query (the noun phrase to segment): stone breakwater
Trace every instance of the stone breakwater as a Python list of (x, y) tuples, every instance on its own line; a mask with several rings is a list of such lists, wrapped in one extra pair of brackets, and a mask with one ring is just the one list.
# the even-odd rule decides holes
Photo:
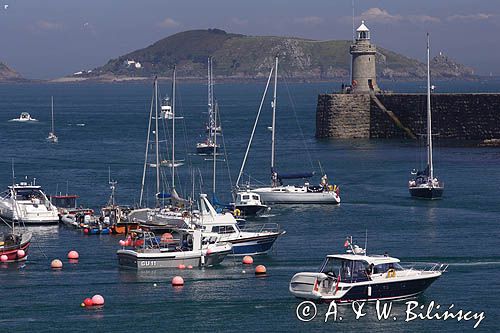
[[(395, 122), (393, 117), (389, 117), (387, 111), (392, 112), (404, 127), (408, 128), (415, 134), (425, 133), (426, 123), (426, 94), (400, 94), (388, 93), (375, 95), (386, 109), (382, 110), (370, 94), (323, 94), (318, 97), (316, 120), (316, 138), (395, 138), (409, 136)], [(467, 94), (433, 94), (431, 99), (433, 120), (433, 132), (439, 134), (440, 138), (462, 140), (474, 140), (481, 141), (500, 138), (500, 93), (471, 93)]]

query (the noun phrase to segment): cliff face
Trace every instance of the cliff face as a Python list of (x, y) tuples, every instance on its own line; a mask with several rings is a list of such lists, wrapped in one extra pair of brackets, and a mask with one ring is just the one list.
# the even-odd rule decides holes
[(6, 65), (4, 63), (0, 62), (0, 82), (17, 81), (22, 80), (22, 78), (19, 73), (10, 68)]
[[(319, 41), (292, 37), (250, 36), (229, 33), (215, 29), (182, 32), (163, 39), (145, 48), (132, 52), (111, 60), (103, 66), (92, 70), (75, 73), (73, 78), (113, 79), (121, 77), (133, 77), (170, 76), (174, 63), (177, 67), (177, 76), (186, 78), (205, 79), (207, 58), (211, 55), (214, 59), (214, 73), (217, 78), (253, 79), (267, 76), (277, 53), (280, 58), (280, 72), (292, 79), (307, 80), (316, 80), (349, 79), (350, 61), (349, 47), (352, 41)], [(425, 79), (425, 64), (388, 50), (378, 47), (377, 62), (377, 75), (382, 78)], [(440, 61), (433, 65), (433, 78), (461, 77), (463, 73), (460, 66), (446, 66)]]

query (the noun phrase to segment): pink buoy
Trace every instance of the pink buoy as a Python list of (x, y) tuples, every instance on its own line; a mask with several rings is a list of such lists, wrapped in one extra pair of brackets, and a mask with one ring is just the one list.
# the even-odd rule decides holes
[(92, 299), (91, 299), (94, 306), (100, 306), (104, 305), (104, 300), (103, 296), (97, 294), (93, 296)]
[(266, 274), (267, 271), (265, 266), (263, 265), (258, 265), (255, 269), (255, 274), (258, 275), (262, 275)]
[(243, 264), (249, 265), (253, 264), (253, 258), (250, 256), (244, 256), (243, 260), (242, 261)]
[(0, 261), (3, 262), (7, 262), (8, 260), (8, 256), (4, 254), (5, 255), (1, 255), (0, 257)]
[(206, 254), (206, 255), (210, 255), (212, 252), (212, 250), (211, 249), (207, 249)]
[(184, 285), (184, 281), (182, 277), (180, 276), (175, 276), (172, 280), (172, 286), (182, 286)]
[(24, 250), (21, 249), (17, 251), (17, 257), (19, 258), (23, 258), (26, 254)]
[(187, 268), (189, 269), (193, 269), (193, 266), (192, 265), (188, 265)]
[(187, 267), (183, 264), (179, 264), (178, 267), (178, 269), (182, 269), (181, 270), (186, 268)]
[(120, 240), (119, 243), (119, 245), (123, 247), (124, 245), (125, 247), (126, 242), (124, 240)]
[(68, 253), (68, 259), (75, 260), (79, 259), (79, 253), (76, 251), (73, 250)]
[(55, 260), (52, 260), (51, 264), (51, 268), (54, 269), (62, 269), (63, 265), (62, 261), (58, 259), (53, 259)]

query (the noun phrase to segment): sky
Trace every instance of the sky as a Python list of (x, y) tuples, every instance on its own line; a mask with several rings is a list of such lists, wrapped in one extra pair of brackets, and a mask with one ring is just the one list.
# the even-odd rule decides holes
[[(158, 40), (180, 31), (195, 29), (219, 28), (230, 32), (254, 35), (296, 36), (320, 40), (352, 39), (352, 0), (134, 0), (0, 0), (0, 60), (21, 73), (24, 77), (44, 79), (60, 77), (84, 69), (90, 69), (104, 64), (110, 59), (147, 46)], [(431, 33), (431, 54), (442, 52), (457, 61), (473, 68), (478, 75), (500, 75), (500, 1), (494, 0), (354, 0), (354, 8), (356, 28), (363, 18), (371, 31), (372, 42), (377, 45), (420, 60), (425, 61), (425, 32)]]

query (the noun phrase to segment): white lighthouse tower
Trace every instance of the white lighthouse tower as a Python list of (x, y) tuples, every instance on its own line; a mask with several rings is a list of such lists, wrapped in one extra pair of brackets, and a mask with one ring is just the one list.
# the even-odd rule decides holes
[(361, 24), (356, 31), (356, 39), (349, 49), (352, 56), (352, 92), (357, 93), (362, 93), (379, 92), (380, 90), (376, 81), (376, 70), (375, 61), (376, 49), (375, 45), (372, 45), (370, 41), (370, 31), (365, 24), (363, 20)]

